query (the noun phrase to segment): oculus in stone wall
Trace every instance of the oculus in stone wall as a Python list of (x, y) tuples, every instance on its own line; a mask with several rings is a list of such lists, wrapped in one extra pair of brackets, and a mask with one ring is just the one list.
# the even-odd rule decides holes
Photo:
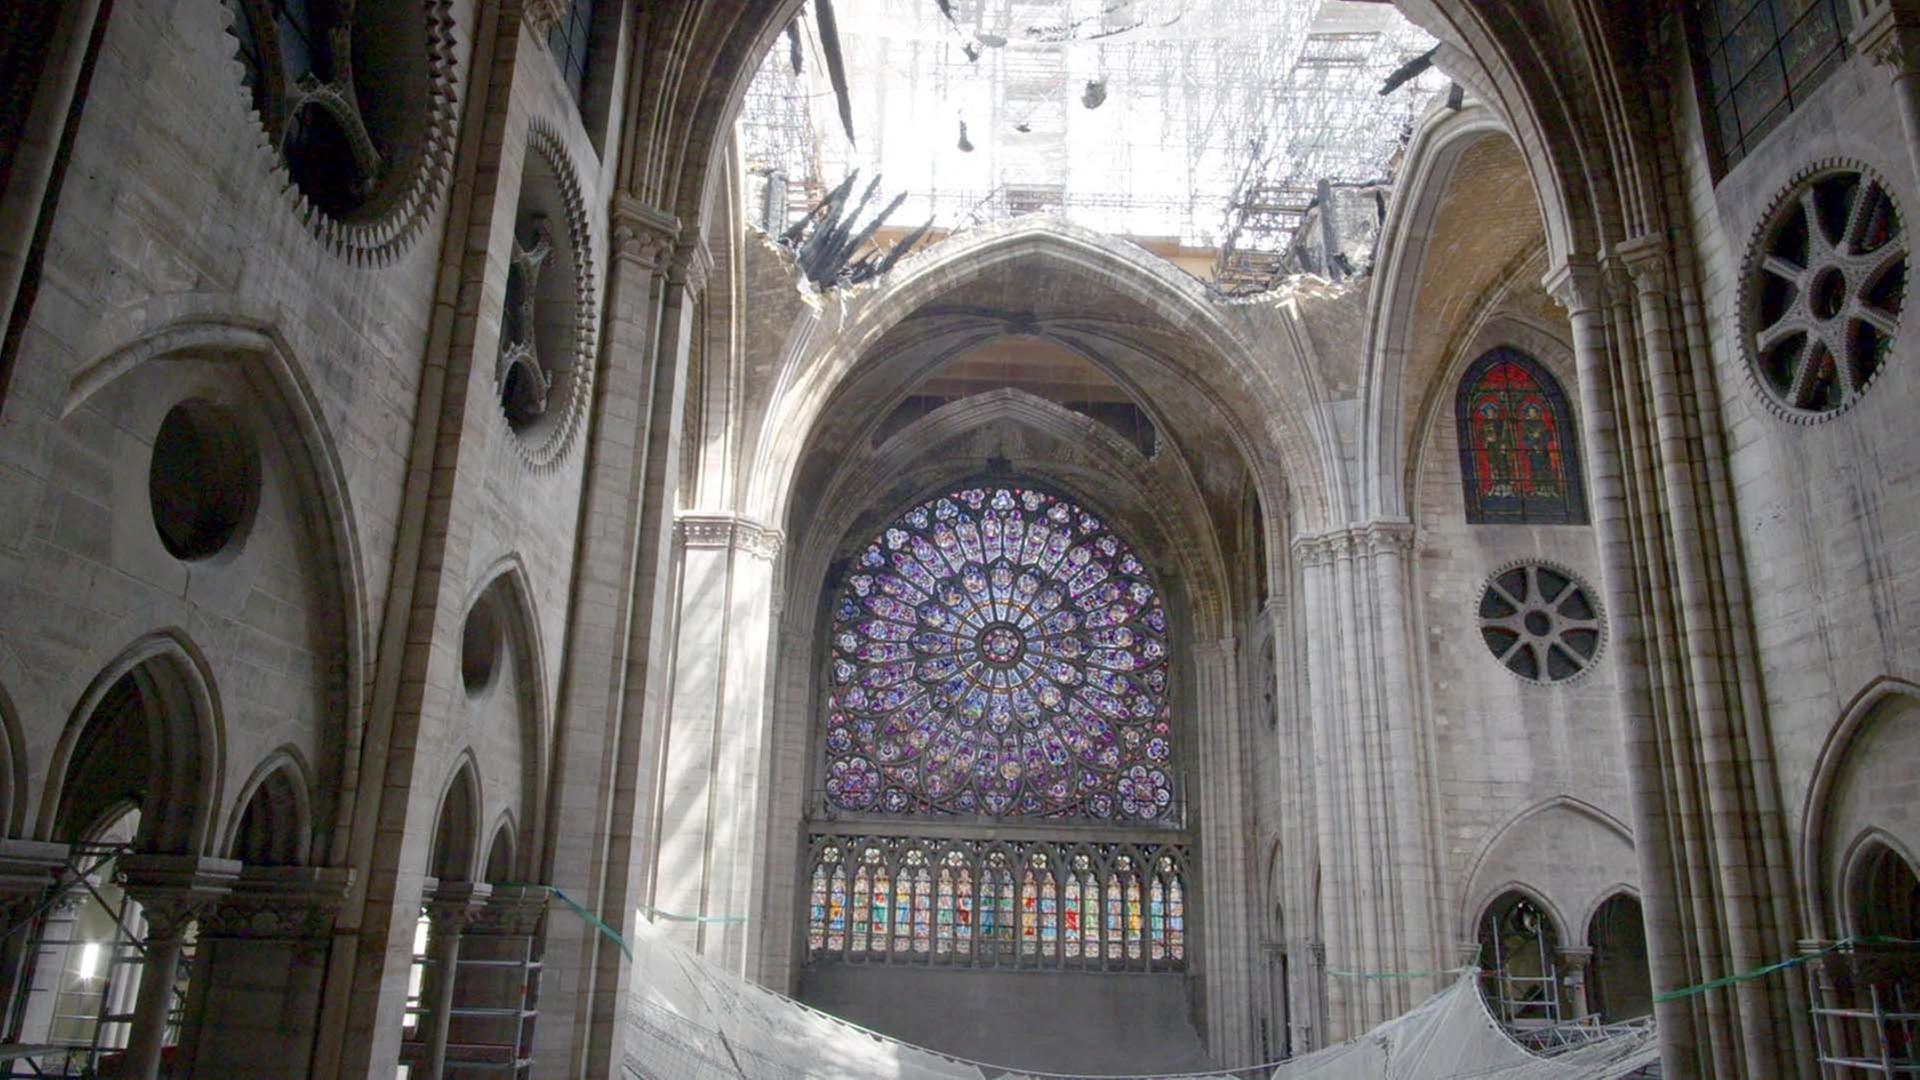
[(1456, 420), (1467, 521), (1490, 524), (1586, 524), (1587, 517), (1572, 410), (1559, 384), (1545, 368), (1518, 350), (1501, 346), (1478, 358), (1462, 376), (1456, 398)]
[(511, 240), (494, 377), (500, 404), (518, 444), (530, 463), (542, 467), (561, 458), (578, 427), (593, 368), (594, 328), (594, 276), (585, 203), (560, 138), (537, 122), (531, 133)]
[(423, 225), (450, 170), (457, 115), (453, 23), (448, 0), (226, 0), (242, 81), (279, 165), (287, 171), (300, 213), (319, 236), (339, 252), (385, 262), (407, 246)]
[(982, 484), (930, 499), (902, 513), (857, 557), (835, 602), (830, 658), (824, 784), (828, 810), (906, 815), (948, 814), (1165, 823), (1176, 816), (1168, 687), (1168, 619), (1152, 575), (1130, 546), (1097, 515), (1054, 494), (1012, 484)]
[(149, 503), (155, 528), (164, 548), (176, 559), (191, 561), (209, 558), (226, 550), (242, 535), (258, 504), (262, 482), (259, 450), (243, 422), (231, 410), (207, 401), (192, 399), (174, 405), (165, 415), (153, 443), (148, 476)]
[(1601, 649), (1605, 626), (1592, 589), (1566, 570), (1533, 561), (1512, 566), (1494, 575), (1484, 589), (1477, 612), (1482, 639), (1496, 660), (1517, 676), (1537, 683), (1558, 683), (1578, 677), (1593, 665)]
[(1908, 266), (1908, 242), (1900, 212), (1887, 185), (1864, 165), (1831, 160), (1808, 167), (1778, 195), (1749, 244), (1740, 297), (1741, 338), (1750, 380), (1770, 408), (1785, 419), (1808, 422), (1829, 418), (1852, 406), (1869, 388), (1891, 356), (1904, 304)]

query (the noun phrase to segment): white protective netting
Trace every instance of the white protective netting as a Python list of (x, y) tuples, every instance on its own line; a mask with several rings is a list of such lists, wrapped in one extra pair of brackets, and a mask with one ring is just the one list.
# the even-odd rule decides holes
[[(634, 975), (623, 1066), (623, 1076), (640, 1080), (1101, 1080), (1097, 1078), (1023, 1072), (955, 1058), (879, 1035), (724, 972), (669, 939), (664, 932), (642, 918), (633, 941)], [(1546, 1058), (1528, 1052), (1504, 1034), (1487, 1011), (1470, 973), (1419, 1006), (1351, 1041), (1281, 1063), (1206, 1074), (1183, 1074), (1185, 1080), (1601, 1080), (1627, 1076), (1654, 1063), (1659, 1055), (1651, 1027), (1637, 1027)]]

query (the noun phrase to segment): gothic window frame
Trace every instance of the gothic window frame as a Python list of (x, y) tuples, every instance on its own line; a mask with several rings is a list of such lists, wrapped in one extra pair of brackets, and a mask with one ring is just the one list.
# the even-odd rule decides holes
[[(1467, 521), (1471, 524), (1506, 525), (1586, 525), (1590, 522), (1581, 457), (1578, 425), (1570, 403), (1557, 377), (1544, 365), (1513, 345), (1500, 345), (1486, 351), (1465, 369), (1455, 385), (1455, 419), (1462, 496)], [(1558, 501), (1562, 509), (1553, 513), (1531, 513), (1524, 499), (1518, 514), (1489, 514), (1480, 494), (1480, 477), (1472, 434), (1473, 401), (1480, 383), (1496, 366), (1511, 363), (1529, 377), (1546, 400), (1557, 433), (1564, 495)], [(1505, 453), (1525, 453), (1516, 449)]]
[[(1716, 178), (1723, 177), (1750, 155), (1838, 69), (1851, 54), (1852, 13), (1846, 0), (1806, 0), (1805, 8), (1784, 25), (1779, 0), (1688, 0), (1685, 16), (1696, 98)], [(1822, 20), (1831, 28), (1832, 36), (1794, 63), (1788, 61), (1792, 45), (1806, 40)]]
[[(1123, 827), (1184, 828), (1183, 745), (1188, 725), (1176, 717), (1178, 694), (1175, 630), (1159, 575), (1112, 517), (1095, 503), (1032, 477), (974, 477), (939, 486), (886, 514), (870, 542), (856, 549), (850, 568), (829, 584), (821, 704), (813, 745), (819, 774), (815, 809), (825, 819), (908, 821), (984, 821), (1078, 828)], [(1078, 677), (1133, 687), (1129, 693), (1104, 695), (1126, 714), (1106, 713), (1112, 762), (1094, 764), (1072, 755), (1065, 766), (1051, 762), (1054, 771), (1072, 779), (1061, 813), (1026, 805), (1034, 795), (1023, 785), (1018, 803), (996, 809), (976, 782), (934, 792), (914, 773), (919, 789), (903, 793), (905, 801), (889, 807), (890, 778), (907, 770), (889, 771), (878, 730), (893, 710), (862, 716), (867, 705), (849, 702), (846, 687), (877, 669), (912, 657), (870, 661), (853, 654), (875, 644), (860, 627), (880, 619), (867, 606), (889, 594), (873, 559), (916, 550), (914, 540), (934, 541), (939, 506), (978, 490), (989, 504), (1002, 491), (1022, 500), (1029, 522), (1064, 505), (1070, 517), (1069, 543), (1050, 565), (1060, 570), (1040, 581), (1039, 591), (1068, 583), (1059, 576), (1084, 546), (1113, 541), (1113, 548), (1088, 557), (1108, 560), (1108, 574), (1085, 587), (1088, 591), (1119, 586), (1132, 610), (1119, 625), (1091, 630), (1084, 627), (1055, 636), (1084, 638)], [(1041, 706), (1052, 715), (1035, 738), (1044, 744), (1046, 734), (1059, 734), (1071, 755), (1086, 751), (1068, 741), (1065, 723), (1071, 708), (1088, 709), (1099, 698), (1079, 698), (1086, 691), (1106, 692), (1085, 683), (1065, 690), (1060, 706)], [(1112, 683), (1113, 667), (1094, 673), (1093, 654), (1113, 651), (1112, 643), (1121, 639), (1103, 634), (1137, 628), (1133, 643), (1117, 646), (1148, 658)], [(955, 738), (957, 706), (942, 713), (928, 712), (927, 745), (946, 735)], [(846, 782), (858, 770), (874, 786), (870, 799), (844, 795)], [(953, 585), (965, 575), (948, 557), (949, 570), (933, 586)], [(905, 547), (886, 549), (891, 533), (906, 533)], [(907, 642), (917, 641), (928, 624), (918, 620)], [(955, 773), (964, 776), (977, 762), (970, 757)], [(985, 645), (984, 634), (996, 627), (981, 627), (974, 644)], [(1039, 614), (1050, 620), (1065, 608), (1049, 608)], [(1152, 703), (1152, 714), (1139, 712), (1143, 698)], [(908, 525), (915, 514), (925, 514), (925, 524)], [(915, 702), (908, 700), (893, 707), (903, 712)], [(1083, 560), (1073, 566), (1088, 570), (1093, 563)], [(1039, 564), (1020, 562), (1021, 573)], [(920, 677), (918, 667), (901, 682)], [(1028, 493), (1038, 497), (1039, 503), (1025, 503)], [(1094, 775), (1098, 784), (1088, 787), (1087, 775)], [(979, 514), (980, 505), (963, 508)]]

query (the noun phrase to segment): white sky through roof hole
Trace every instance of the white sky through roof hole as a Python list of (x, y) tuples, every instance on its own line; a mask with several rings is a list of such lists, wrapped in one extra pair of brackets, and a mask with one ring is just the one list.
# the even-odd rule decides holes
[[(1387, 3), (1322, 0), (953, 0), (951, 22), (935, 0), (836, 0), (835, 9), (848, 76), (857, 146), (843, 135), (810, 7), (800, 16), (804, 71), (793, 74), (788, 38), (777, 39), (748, 93), (740, 123), (746, 169), (761, 175), (777, 168), (790, 183), (782, 220), (791, 220), (857, 167), (856, 197), (877, 171), (884, 177), (868, 215), (901, 191), (909, 197), (888, 224), (910, 228), (932, 217), (941, 230), (1032, 212), (1054, 213), (1101, 232), (1217, 248), (1236, 224), (1236, 203), (1303, 207), (1317, 180), (1383, 180), (1414, 119), (1447, 80), (1432, 70), (1384, 98), (1377, 92), (1387, 76), (1434, 43)], [(1274, 238), (1249, 225), (1235, 241), (1242, 249), (1269, 246)], [(1103, 86), (1104, 102), (1087, 109), (1089, 82)], [(759, 222), (766, 208), (750, 205), (747, 216)], [(962, 122), (972, 152), (960, 149)]]

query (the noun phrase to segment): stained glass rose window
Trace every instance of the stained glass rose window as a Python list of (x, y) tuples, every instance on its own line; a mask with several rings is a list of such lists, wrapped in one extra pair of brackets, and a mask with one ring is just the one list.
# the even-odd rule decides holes
[(1129, 545), (1098, 516), (1053, 494), (1018, 486), (984, 485), (961, 489), (910, 508), (869, 544), (851, 567), (834, 609), (826, 734), (826, 800), (838, 810), (913, 815), (957, 814), (1152, 822), (1169, 818), (1174, 800), (1165, 611), (1151, 574)]

